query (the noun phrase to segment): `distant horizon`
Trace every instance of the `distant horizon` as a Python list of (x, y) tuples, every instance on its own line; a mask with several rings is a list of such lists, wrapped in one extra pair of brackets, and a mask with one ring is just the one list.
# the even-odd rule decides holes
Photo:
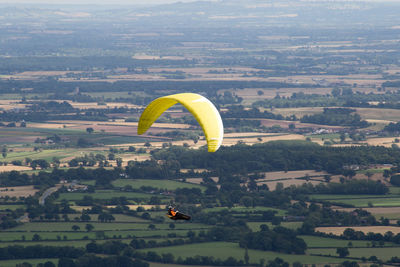
[(48, 0), (12, 0), (14, 1), (6, 0), (0, 0), (0, 4), (16, 5), (31, 4), (35, 4), (41, 5), (39, 4), (50, 5), (107, 5), (141, 5), (143, 6), (150, 5), (169, 4), (179, 2), (194, 2), (198, 0), (149, 0), (145, 1), (135, 0), (113, 0), (115, 1), (102, 0), (98, 1), (94, 0), (58, 0), (54, 1)]
[[(210, 2), (217, 2), (223, 0), (149, 0), (145, 1), (139, 0), (113, 0), (115, 1), (104, 0), (58, 0), (54, 1), (48, 0), (0, 0), (0, 4), (4, 5), (32, 5), (30, 4), (37, 5), (91, 5), (96, 5), (100, 6), (105, 5), (139, 5), (144, 6), (165, 4), (180, 3), (184, 3), (201, 1)], [(396, 2), (400, 2), (397, 0), (304, 0), (313, 2), (317, 1), (336, 2)]]

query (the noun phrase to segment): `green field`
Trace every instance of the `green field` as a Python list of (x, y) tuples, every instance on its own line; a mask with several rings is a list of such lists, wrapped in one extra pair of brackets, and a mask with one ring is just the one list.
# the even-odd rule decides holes
[[(0, 236), (2, 242), (0, 242), (0, 247), (17, 244), (27, 246), (38, 244), (45, 245), (54, 245), (61, 246), (65, 245), (78, 246), (84, 246), (91, 240), (104, 241), (104, 239), (96, 239), (96, 232), (41, 232), (31, 233), (33, 232), (2, 232)], [(158, 240), (168, 238), (168, 234), (175, 234), (176, 237), (183, 238), (187, 236), (189, 229), (183, 230), (142, 230), (104, 231), (104, 235), (108, 238), (116, 238), (130, 241), (133, 237), (142, 238), (155, 238)], [(38, 234), (42, 239), (41, 241), (31, 241), (34, 234)], [(26, 240), (22, 242), (22, 236), (25, 236)], [(58, 235), (62, 239), (60, 240), (56, 239)], [(199, 232), (201, 230), (192, 230), (195, 232)], [(64, 236), (66, 236), (67, 240), (64, 240)]]
[(158, 188), (160, 189), (175, 190), (178, 188), (198, 188), (205, 191), (205, 187), (200, 185), (195, 184), (176, 181), (170, 180), (163, 180), (141, 179), (118, 179), (114, 181), (113, 180), (112, 185), (116, 187), (123, 187), (129, 185), (136, 189), (138, 189), (143, 186), (148, 186)]
[[(374, 247), (376, 248), (349, 248), (350, 255), (347, 257), (359, 258), (364, 257), (368, 258), (371, 256), (375, 256), (382, 260), (389, 260), (393, 257), (398, 256), (400, 251), (400, 247), (390, 247), (378, 248)], [(331, 248), (333, 249), (309, 249), (308, 252), (309, 254), (318, 255), (328, 255), (337, 256), (336, 252), (336, 248)]]
[(286, 211), (284, 210), (274, 208), (264, 207), (250, 207), (238, 206), (234, 206), (236, 207), (229, 208), (225, 207), (221, 207), (207, 208), (202, 211), (207, 212), (219, 212), (223, 210), (228, 210), (231, 212), (238, 212), (242, 213), (249, 212), (253, 212), (258, 213), (256, 212), (271, 211), (276, 211), (278, 216), (282, 216), (286, 214)]
[(370, 202), (374, 207), (393, 207), (400, 206), (400, 197), (396, 197), (398, 198), (376, 198), (356, 199), (345, 199), (334, 201), (338, 203), (348, 204), (352, 205), (356, 207), (368, 207)]
[(319, 200), (331, 201), (337, 203), (341, 203), (349, 205), (352, 205), (356, 207), (369, 207), (372, 203), (372, 206), (377, 207), (391, 207), (400, 206), (400, 195), (393, 194), (381, 195), (325, 195), (318, 194), (314, 195), (309, 195), (310, 199)]
[[(259, 231), (260, 229), (260, 225), (265, 224), (271, 229), (275, 227), (271, 222), (247, 222), (248, 227), (253, 231)], [(297, 229), (301, 227), (302, 223), (303, 222), (283, 222), (279, 225), (290, 229)]]
[(396, 195), (400, 195), (400, 187), (392, 186), (390, 187), (389, 188), (389, 193), (392, 194)]
[(96, 182), (96, 180), (86, 180), (78, 182), (81, 184), (95, 186)]
[(0, 266), (3, 267), (14, 267), (18, 264), (23, 264), (21, 263), (27, 262), (35, 266), (40, 263), (44, 263), (48, 261), (53, 262), (57, 267), (58, 262), (58, 259), (42, 258), (44, 259), (27, 259), (9, 260), (0, 260)]
[[(144, 223), (148, 223), (148, 221), (141, 218), (131, 216), (120, 214), (113, 214), (113, 217), (116, 219), (112, 222), (130, 222), (139, 223), (137, 222)], [(77, 217), (79, 218), (82, 215), (79, 213), (75, 213), (77, 214), (68, 214), (68, 218), (72, 221)], [(98, 214), (90, 214), (91, 220), (95, 222), (98, 221)]]
[[(307, 243), (307, 247), (310, 248), (331, 248), (344, 247), (348, 247), (349, 242), (351, 242), (352, 243), (352, 247), (363, 247), (367, 248), (371, 243), (370, 241), (348, 240), (335, 239), (331, 238), (327, 238), (315, 236), (298, 236), (301, 238)], [(385, 242), (385, 246), (389, 247), (394, 246), (397, 244)]]
[[(109, 199), (122, 197), (126, 197), (128, 199), (142, 199), (147, 200), (156, 195), (150, 194), (149, 194), (133, 192), (123, 192), (111, 190), (98, 190), (94, 193), (61, 193), (59, 196), (58, 200), (62, 200), (73, 201), (82, 200), (84, 196), (90, 196), (94, 198), (95, 199), (102, 199), (100, 200)], [(165, 196), (162, 197), (165, 198)]]
[(83, 149), (78, 149), (80, 148), (74, 149), (67, 148), (63, 149), (44, 149), (40, 151), (27, 151), (11, 152), (7, 154), (7, 158), (5, 158), (9, 161), (16, 160), (22, 160), (22, 162), (25, 158), (38, 159), (44, 159), (48, 161), (52, 161), (53, 157), (55, 157), (62, 160), (62, 159), (72, 157), (79, 157), (85, 154), (93, 153), (95, 154), (100, 153), (104, 153), (104, 151), (98, 151)]
[[(26, 231), (55, 232), (69, 231), (73, 232), (71, 228), (74, 225), (78, 225), (81, 230), (85, 231), (86, 222), (50, 222), (46, 223), (38, 222), (32, 222), (17, 226), (17, 227), (6, 230), (7, 231)], [(116, 222), (112, 223), (88, 222), (94, 226), (94, 231), (125, 230), (147, 230), (150, 223), (118, 223)], [(178, 230), (201, 229), (205, 229), (210, 226), (196, 223), (176, 223), (176, 228), (174, 228)], [(163, 224), (154, 224), (156, 227), (156, 229), (165, 230), (169, 229), (169, 223), (165, 223)]]
[[(245, 249), (239, 247), (238, 243), (220, 242), (207, 242), (209, 243), (192, 244), (180, 246), (175, 246), (147, 249), (142, 250), (145, 251), (153, 251), (159, 254), (168, 253), (172, 253), (176, 258), (180, 257), (184, 258), (198, 255), (203, 256), (210, 256), (221, 259), (226, 259), (229, 257), (233, 257), (239, 260), (244, 258)], [(278, 257), (290, 263), (298, 261), (302, 263), (338, 263), (343, 261), (342, 259), (305, 255), (296, 255), (279, 253), (268, 251), (250, 250), (247, 251), (250, 258), (250, 263), (259, 263), (260, 259), (273, 260)]]
[(25, 205), (0, 205), (0, 210), (14, 210), (22, 208), (25, 208)]

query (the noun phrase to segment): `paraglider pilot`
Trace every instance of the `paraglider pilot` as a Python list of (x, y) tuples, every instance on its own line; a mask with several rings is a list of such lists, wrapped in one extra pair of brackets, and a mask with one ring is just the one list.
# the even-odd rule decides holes
[(168, 217), (173, 220), (190, 220), (191, 217), (173, 209), (172, 206), (169, 206), (167, 214)]

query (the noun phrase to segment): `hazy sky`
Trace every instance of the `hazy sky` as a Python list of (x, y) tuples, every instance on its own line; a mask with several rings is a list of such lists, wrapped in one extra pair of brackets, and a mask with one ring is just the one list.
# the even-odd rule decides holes
[(192, 2), (196, 0), (0, 0), (1, 5), (2, 4), (14, 4), (19, 3), (38, 4), (42, 3), (49, 4), (105, 4), (109, 5), (122, 4), (143, 5), (160, 4), (166, 3), (183, 2)]
[[(183, 2), (206, 1), (221, 1), (219, 0), (0, 0), (0, 4), (42, 4), (42, 3), (47, 4), (55, 4), (53, 5), (62, 4), (76, 4), (113, 5), (146, 5), (163, 4), (179, 2)], [(360, 2), (399, 2), (400, 0), (319, 0), (324, 1), (330, 2), (334, 1), (341, 2), (353, 2), (351, 1)], [(308, 1), (314, 1), (310, 0)]]

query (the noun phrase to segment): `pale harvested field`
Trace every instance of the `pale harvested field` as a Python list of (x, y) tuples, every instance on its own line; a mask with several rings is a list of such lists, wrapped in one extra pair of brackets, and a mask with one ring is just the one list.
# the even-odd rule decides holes
[[(150, 160), (150, 155), (122, 155), (124, 154), (116, 156), (122, 158), (123, 162), (123, 164), (121, 165), (125, 166), (127, 165), (129, 161), (143, 161)], [(116, 164), (115, 165), (116, 167)]]
[(83, 73), (83, 71), (24, 71), (26, 72), (21, 72), (16, 74), (8, 75), (4, 75), (4, 78), (8, 79), (23, 80), (36, 79), (40, 78), (44, 76), (60, 76), (64, 75), (68, 73)]
[(192, 171), (196, 173), (208, 172), (210, 170), (206, 169), (180, 169), (180, 172), (183, 173), (189, 173), (187, 172)]
[(93, 109), (118, 108), (122, 107), (129, 108), (139, 108), (142, 107), (137, 105), (126, 103), (119, 103), (115, 102), (106, 103), (106, 105), (99, 105), (95, 102), (81, 103), (83, 102), (76, 102), (68, 101), (74, 108), (83, 109)]
[(285, 140), (305, 140), (305, 137), (302, 135), (292, 134), (288, 134), (290, 135), (269, 136), (261, 137), (261, 141), (258, 140), (259, 137), (247, 138), (232, 138), (224, 139), (222, 145), (229, 146), (235, 145), (239, 142), (243, 142), (243, 143), (251, 145), (252, 144), (263, 143), (272, 141)]
[(400, 233), (400, 227), (390, 226), (358, 226), (354, 227), (317, 227), (314, 231), (326, 233), (328, 234), (331, 233), (335, 235), (339, 235), (343, 234), (344, 230), (348, 228), (352, 228), (356, 231), (361, 231), (365, 234), (369, 233), (370, 232), (384, 234), (389, 231), (396, 235), (396, 234)]
[(230, 72), (235, 73), (240, 73), (254, 71), (259, 71), (259, 70), (255, 68), (245, 67), (232, 67), (228, 69), (229, 68), (208, 67), (196, 67), (194, 68), (149, 68), (147, 69), (151, 72), (156, 72), (169, 71), (167, 72), (183, 71), (183, 72), (195, 75), (205, 75), (210, 74), (209, 71), (215, 71), (222, 72), (225, 70), (224, 69)]
[[(374, 173), (370, 178), (370, 180), (376, 181), (380, 181), (385, 184), (390, 185), (387, 181), (386, 182), (383, 176), (383, 173)], [(368, 178), (365, 174), (357, 173), (352, 179), (363, 180), (367, 180)], [(331, 177), (331, 182), (335, 182), (339, 183), (340, 181), (340, 177), (344, 177), (341, 175), (334, 175), (332, 176)]]
[[(238, 96), (243, 97), (245, 104), (264, 99), (273, 99), (278, 93), (282, 97), (290, 97), (294, 93), (304, 92), (306, 94), (327, 94), (331, 92), (331, 88), (324, 88), (307, 88), (307, 91), (303, 88), (282, 88), (276, 89), (270, 88), (272, 89), (254, 88), (236, 89), (222, 90), (218, 91), (219, 94), (223, 94), (223, 92), (228, 91)], [(259, 96), (257, 91), (262, 91), (263, 95)], [(289, 78), (286, 82), (292, 82)]]
[[(223, 141), (222, 146), (230, 146), (235, 145), (241, 142), (249, 145), (281, 140), (305, 140), (305, 137), (303, 135), (293, 134), (288, 134), (284, 135), (272, 136), (267, 135), (261, 137), (261, 141), (258, 140), (258, 137), (240, 138), (225, 138)], [(188, 144), (189, 148), (196, 149), (207, 145), (206, 140), (204, 140), (204, 136), (200, 138), (202, 139), (198, 141), (196, 145), (192, 140), (184, 140), (172, 141), (166, 138), (165, 137), (166, 141), (156, 141), (150, 142), (152, 148), (161, 148), (164, 143), (170, 143), (175, 146), (184, 146), (184, 144)], [(108, 145), (108, 147), (122, 147), (126, 148), (132, 145), (136, 147), (145, 147), (143, 141), (138, 143), (128, 144), (124, 144)], [(160, 138), (161, 137), (153, 136), (152, 137)]]
[(384, 121), (392, 121), (396, 122), (400, 120), (400, 110), (396, 109), (389, 109), (369, 108), (356, 108), (358, 114), (364, 119)]
[(32, 170), (32, 168), (30, 167), (24, 166), (20, 166), (9, 165), (5, 166), (0, 166), (0, 172), (18, 171), (23, 171)]
[(267, 136), (276, 135), (276, 133), (267, 133), (249, 132), (238, 132), (236, 133), (224, 133), (224, 138), (228, 138), (243, 137), (252, 137), (256, 136), (258, 137)]
[(276, 114), (280, 114), (286, 117), (287, 116), (296, 115), (296, 117), (300, 118), (304, 116), (305, 115), (312, 115), (323, 112), (323, 108), (319, 107), (304, 107), (300, 108), (275, 108), (272, 112)]
[[(334, 144), (330, 146), (335, 147), (350, 147), (357, 146), (361, 146), (364, 144)], [(316, 143), (318, 143), (322, 145), (323, 143), (322, 141), (318, 142), (317, 140)]]
[[(400, 120), (400, 110), (396, 109), (389, 109), (367, 108), (355, 108), (357, 113), (364, 119), (373, 122), (381, 123), (385, 123), (396, 122)], [(301, 108), (277, 108), (272, 111), (273, 113), (278, 114), (285, 116), (295, 115), (300, 118), (305, 115), (311, 115), (323, 112), (323, 108), (319, 107), (303, 107)]]
[[(124, 205), (126, 206), (131, 210), (135, 210), (139, 207), (141, 207), (145, 209), (145, 210), (149, 210), (154, 208), (159, 209), (157, 208), (166, 209), (167, 207), (167, 205)], [(115, 208), (118, 206), (114, 205), (108, 205), (105, 207), (110, 208)]]
[(60, 129), (64, 128), (64, 125), (66, 126), (65, 128), (71, 128), (78, 127), (81, 125), (79, 124), (59, 123), (33, 123), (29, 122), (28, 124), (27, 122), (27, 128), (34, 128), (51, 129)]
[(82, 212), (84, 210), (88, 210), (92, 208), (92, 206), (81, 206), (71, 205), (71, 207), (70, 205), (71, 209), (76, 210), (74, 211)]
[(327, 129), (343, 129), (347, 127), (339, 126), (331, 126), (318, 124), (306, 123), (302, 123), (298, 121), (288, 121), (282, 120), (264, 119), (260, 119), (262, 125), (267, 127), (271, 127), (277, 125), (278, 125), (282, 128), (288, 128), (290, 124), (294, 124), (296, 128), (311, 128), (318, 129), (322, 128)]
[(188, 58), (181, 56), (157, 56), (142, 54), (135, 54), (132, 58), (136, 59), (147, 60), (183, 60)]
[(6, 111), (14, 109), (24, 109), (26, 106), (26, 104), (23, 104), (15, 102), (10, 102), (8, 103), (0, 103), (0, 110), (6, 110)]
[(73, 73), (78, 74), (76, 73), (81, 73), (84, 71), (23, 71), (25, 72), (21, 72), (14, 75), (19, 76), (31, 76), (29, 77), (36, 76), (49, 76), (64, 75), (68, 73)]
[[(372, 138), (366, 139), (368, 140), (362, 143), (367, 143), (369, 145), (376, 146), (380, 146), (391, 147), (393, 143), (394, 144), (395, 144), (394, 141), (396, 138), (397, 137), (387, 137), (383, 138)], [(400, 145), (400, 143), (397, 144)]]
[[(64, 121), (48, 121), (52, 123), (57, 123), (83, 125), (87, 127), (90, 126), (128, 126), (137, 127), (138, 123), (139, 122), (126, 122), (122, 120), (110, 121), (105, 122), (87, 121), (79, 121), (68, 120)], [(186, 124), (161, 123), (157, 123), (156, 121), (151, 127), (149, 130), (150, 132), (152, 128), (161, 128), (182, 129), (187, 129), (193, 126)]]
[(388, 124), (392, 122), (394, 122), (396, 121), (384, 120), (368, 119), (366, 119), (367, 122), (372, 123)]
[(6, 197), (4, 196), (15, 197), (24, 197), (33, 196), (36, 192), (40, 191), (38, 189), (34, 189), (34, 186), (17, 186), (15, 187), (0, 187), (0, 197)]
[[(203, 180), (203, 178), (187, 178), (186, 181), (187, 182), (195, 184), (201, 184)], [(210, 177), (214, 182), (218, 182), (219, 178), (217, 177)]]
[(328, 174), (325, 172), (318, 172), (314, 170), (304, 170), (300, 171), (290, 171), (286, 172), (282, 171), (276, 172), (267, 172), (263, 173), (265, 177), (264, 179), (257, 180), (260, 181), (265, 181), (279, 179), (292, 178), (296, 178), (303, 177), (307, 175), (311, 177), (316, 176), (322, 176)]

